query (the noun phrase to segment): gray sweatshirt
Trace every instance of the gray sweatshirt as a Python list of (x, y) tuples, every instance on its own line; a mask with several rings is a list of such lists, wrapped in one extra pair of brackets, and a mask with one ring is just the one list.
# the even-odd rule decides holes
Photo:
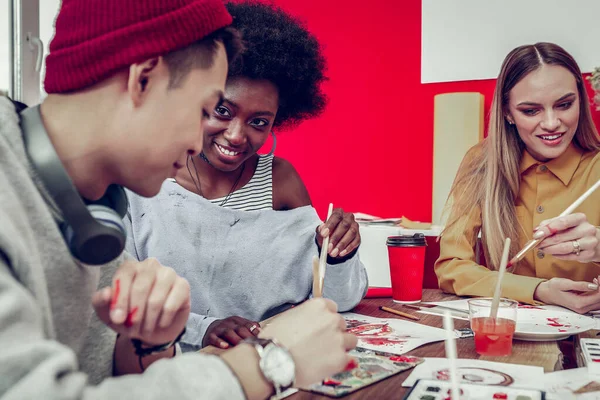
[(241, 387), (231, 371), (218, 357), (195, 354), (187, 354), (155, 363), (143, 374), (111, 378), (115, 334), (98, 321), (91, 305), (91, 298), (98, 285), (102, 268), (114, 269), (115, 265), (93, 267), (80, 264), (71, 257), (55, 221), (60, 218), (46, 198), (45, 191), (28, 162), (24, 148), (18, 117), (11, 102), (0, 95), (0, 398), (4, 400), (51, 399), (244, 399)]
[[(235, 315), (259, 322), (310, 297), (312, 288), (312, 257), (319, 254), (315, 240), (316, 230), (321, 221), (313, 207), (307, 206), (287, 211), (262, 210), (244, 211), (221, 207), (185, 189), (173, 181), (165, 181), (159, 194), (151, 199), (128, 193), (130, 209), (126, 224), (128, 232), (127, 251), (140, 260), (152, 257), (173, 268), (190, 283), (192, 290), (192, 311), (182, 343), (183, 351), (199, 348), (208, 326), (217, 319)], [(323, 295), (337, 303), (340, 311), (348, 311), (358, 304), (366, 293), (368, 284), (366, 271), (357, 254), (343, 263), (328, 266), (325, 275)]]

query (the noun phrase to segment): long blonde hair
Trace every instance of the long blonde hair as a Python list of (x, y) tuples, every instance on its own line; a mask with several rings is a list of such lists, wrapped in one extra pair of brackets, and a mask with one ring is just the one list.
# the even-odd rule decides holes
[(464, 231), (474, 206), (480, 206), (482, 225), (481, 231), (484, 251), (488, 266), (495, 270), (499, 265), (505, 238), (509, 237), (511, 241), (510, 258), (519, 251), (519, 235), (515, 204), (520, 185), (520, 161), (525, 147), (514, 125), (510, 125), (506, 119), (510, 90), (527, 75), (545, 64), (561, 66), (570, 71), (576, 80), (580, 105), (579, 124), (573, 140), (574, 144), (584, 151), (596, 151), (600, 149), (600, 138), (592, 120), (590, 107), (581, 72), (573, 57), (558, 45), (550, 43), (536, 43), (515, 48), (504, 59), (496, 84), (488, 128), (488, 136), (483, 142), (471, 149), (463, 161), (452, 187), (446, 207), (451, 212), (444, 232), (452, 229)]

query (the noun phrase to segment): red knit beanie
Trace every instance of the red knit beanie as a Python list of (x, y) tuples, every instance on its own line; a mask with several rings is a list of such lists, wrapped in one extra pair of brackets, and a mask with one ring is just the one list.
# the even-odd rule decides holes
[(130, 65), (186, 46), (231, 23), (232, 19), (226, 9), (222, 0), (62, 0), (62, 5), (55, 23), (55, 35), (49, 47), (50, 52), (46, 60), (45, 89), (47, 93), (62, 93), (82, 89), (109, 77), (117, 71)]

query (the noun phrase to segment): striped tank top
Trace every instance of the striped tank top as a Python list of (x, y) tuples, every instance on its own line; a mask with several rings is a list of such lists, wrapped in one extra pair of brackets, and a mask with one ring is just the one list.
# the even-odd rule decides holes
[[(233, 192), (223, 207), (233, 209), (244, 211), (269, 210), (273, 209), (272, 188), (272, 171), (273, 155), (259, 155), (257, 166), (254, 174), (247, 184)], [(219, 205), (224, 201), (226, 196), (209, 200), (214, 204)]]

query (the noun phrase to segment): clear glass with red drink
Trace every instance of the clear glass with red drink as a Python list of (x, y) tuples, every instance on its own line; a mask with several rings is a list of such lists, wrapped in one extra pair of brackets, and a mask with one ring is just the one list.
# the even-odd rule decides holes
[(468, 301), (471, 327), (475, 336), (475, 342), (476, 352), (481, 355), (492, 356), (506, 356), (512, 354), (512, 341), (516, 326), (517, 316), (518, 302), (510, 299), (500, 299), (500, 301), (496, 318), (491, 318), (492, 298), (476, 298)]

